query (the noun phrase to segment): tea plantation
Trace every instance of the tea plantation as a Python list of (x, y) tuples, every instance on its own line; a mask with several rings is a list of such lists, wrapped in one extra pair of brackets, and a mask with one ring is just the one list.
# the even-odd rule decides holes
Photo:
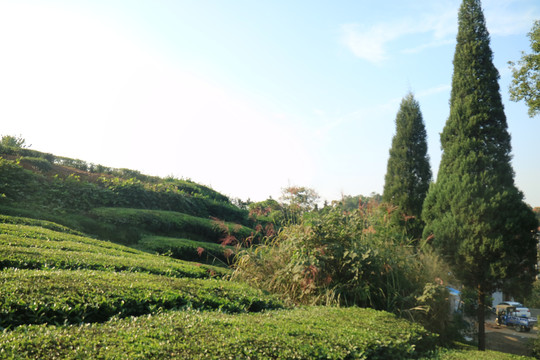
[[(16, 217), (2, 216), (0, 227), (1, 270), (0, 281), (0, 359), (76, 359), (85, 358), (128, 359), (207, 358), (213, 359), (236, 358), (267, 359), (271, 358), (304, 359), (371, 359), (428, 358), (457, 359), (472, 355), (471, 351), (442, 351), (436, 349), (436, 337), (419, 326), (397, 318), (391, 314), (369, 309), (321, 307), (286, 308), (278, 299), (247, 286), (222, 279), (227, 270), (206, 265), (185, 262), (168, 257), (150, 254), (120, 245), (90, 238), (54, 223)], [(502, 359), (511, 356), (496, 354)]]
[(355, 359), (518, 359), (522, 357), (490, 352), (480, 353), (467, 349), (438, 349), (437, 337), (419, 325), (385, 312), (354, 307), (346, 308), (314, 306), (294, 307), (263, 291), (230, 279), (230, 267), (235, 253), (241, 246), (256, 243), (260, 237), (256, 222), (227, 198), (209, 188), (187, 180), (154, 178), (126, 169), (114, 169), (26, 149), (0, 147), (0, 359)]

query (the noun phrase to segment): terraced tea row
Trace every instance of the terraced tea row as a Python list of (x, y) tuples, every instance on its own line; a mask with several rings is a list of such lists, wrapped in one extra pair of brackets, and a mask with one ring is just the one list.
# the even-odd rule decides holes
[(177, 259), (182, 259), (190, 261), (203, 261), (206, 263), (219, 263), (228, 264), (232, 261), (237, 249), (232, 246), (223, 246), (218, 244), (206, 242), (196, 241), (188, 239), (164, 237), (160, 236), (149, 236), (141, 239), (138, 244), (142, 248), (148, 251), (153, 251), (160, 254), (166, 254)]
[(33, 269), (48, 268), (75, 269), (92, 269), (101, 270), (146, 272), (177, 277), (190, 277), (201, 278), (219, 276), (226, 274), (227, 270), (213, 266), (203, 265), (197, 265), (163, 256), (158, 256), (113, 243), (65, 233), (34, 226), (7, 224), (0, 224), (0, 269), (9, 267)]
[(269, 311), (264, 313), (231, 315), (214, 312), (170, 312), (153, 316), (124, 319), (86, 326), (51, 327), (47, 326), (23, 326), (11, 332), (0, 333), (1, 356), (5, 358), (76, 359), (80, 358), (181, 359), (209, 358), (214, 359), (236, 358), (249, 359), (396, 359), (418, 357), (435, 349), (436, 338), (421, 327), (399, 319), (390, 314), (369, 309), (312, 307), (292, 310)]
[(227, 312), (241, 312), (280, 308), (282, 304), (274, 298), (264, 294), (260, 291), (241, 284), (222, 280), (178, 278), (139, 273), (81, 270), (29, 270), (7, 269), (0, 272), (0, 327), (9, 328), (24, 324), (38, 324), (45, 323), (52, 324), (102, 322), (114, 316), (136, 316), (168, 309), (182, 309), (219, 310)]

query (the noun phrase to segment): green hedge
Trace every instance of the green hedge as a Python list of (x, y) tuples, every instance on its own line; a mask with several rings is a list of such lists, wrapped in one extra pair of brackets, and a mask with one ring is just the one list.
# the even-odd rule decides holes
[(47, 323), (52, 324), (102, 322), (116, 315), (121, 317), (147, 314), (166, 309), (181, 309), (190, 308), (204, 310), (218, 310), (230, 312), (260, 311), (266, 309), (273, 309), (283, 307), (277, 300), (245, 285), (221, 280), (182, 279), (142, 273), (114, 272), (82, 270), (29, 270), (7, 269), (0, 272), (0, 327), (10, 328), (24, 324), (34, 324)]
[(145, 272), (155, 274), (160, 274), (177, 277), (184, 277), (205, 278), (225, 275), (227, 270), (213, 266), (188, 263), (165, 256), (158, 256), (113, 243), (70, 234), (33, 226), (10, 224), (0, 224), (0, 269), (10, 267), (24, 269), (56, 268), (65, 269), (88, 269), (118, 271)]
[[(226, 196), (222, 195), (207, 187), (186, 181), (181, 180), (156, 178), (148, 181), (142, 181), (133, 177), (128, 179), (116, 177), (103, 176), (98, 179), (85, 176), (81, 179), (78, 175), (62, 176), (53, 175), (51, 161), (47, 158), (25, 155), (18, 160), (7, 160), (0, 157), (0, 194), (3, 194), (4, 201), (16, 202), (18, 207), (34, 208), (38, 206), (53, 210), (86, 211), (96, 207), (101, 207), (105, 206), (177, 211), (201, 217), (215, 217), (229, 221), (248, 224), (248, 212), (233, 205)], [(29, 163), (36, 172), (23, 169), (18, 161)], [(47, 172), (48, 177), (44, 176), (41, 172)], [(72, 166), (80, 168), (73, 162)], [(125, 173), (130, 171), (123, 169)]]
[(233, 259), (236, 252), (236, 248), (231, 246), (223, 246), (213, 243), (192, 240), (186, 239), (157, 236), (148, 236), (141, 239), (138, 244), (141, 249), (148, 251), (152, 251), (161, 254), (165, 254), (177, 259), (209, 263), (213, 263), (217, 261), (228, 265)]
[(59, 232), (76, 235), (83, 236), (85, 235), (78, 231), (62, 225), (49, 221), (30, 218), (25, 217), (9, 216), (0, 214), (0, 224), (10, 224), (25, 225), (39, 227)]
[(95, 208), (90, 213), (95, 216), (101, 221), (110, 223), (120, 227), (136, 228), (148, 233), (172, 237), (188, 238), (194, 240), (213, 242), (217, 243), (229, 234), (234, 236), (240, 240), (250, 236), (253, 230), (240, 224), (228, 223), (216, 220), (209, 219), (172, 211), (138, 209), (128, 208)]
[(39, 359), (70, 359), (91, 358), (114, 359), (406, 359), (427, 355), (435, 349), (436, 337), (419, 326), (397, 318), (390, 314), (369, 309), (349, 308), (331, 308), (315, 307), (290, 310), (269, 311), (264, 313), (231, 315), (212, 312), (171, 312), (153, 316), (114, 320), (107, 323), (87, 326), (50, 327), (44, 326), (23, 326), (13, 331), (0, 333), (0, 347), (4, 358)]

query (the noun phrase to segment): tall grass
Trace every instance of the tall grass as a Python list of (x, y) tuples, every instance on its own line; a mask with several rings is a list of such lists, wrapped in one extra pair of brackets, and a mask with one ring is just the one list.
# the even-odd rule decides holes
[(440, 284), (444, 269), (437, 265), (438, 258), (433, 254), (424, 254), (412, 245), (401, 229), (392, 219), (395, 209), (384, 206), (368, 206), (352, 212), (345, 212), (337, 208), (313, 216), (309, 221), (283, 228), (277, 236), (269, 239), (262, 245), (239, 252), (233, 277), (282, 296), (285, 300), (295, 304), (359, 306), (389, 311), (421, 321), (433, 330), (443, 333), (442, 340), (449, 340), (448, 331), (454, 331), (448, 318), (449, 306), (447, 302), (446, 289)]

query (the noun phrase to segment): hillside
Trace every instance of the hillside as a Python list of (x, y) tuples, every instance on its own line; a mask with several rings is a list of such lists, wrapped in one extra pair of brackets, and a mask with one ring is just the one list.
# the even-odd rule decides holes
[(113, 169), (26, 149), (0, 147), (0, 359), (78, 359), (83, 358), (128, 359), (212, 359), (235, 358), (258, 359), (281, 358), (316, 359), (404, 359), (414, 358), (437, 359), (517, 359), (521, 357), (492, 352), (480, 353), (467, 349), (438, 349), (438, 337), (421, 326), (387, 312), (353, 307), (307, 306), (295, 307), (260, 289), (230, 279), (233, 256), (242, 246), (258, 242), (256, 227), (245, 211), (232, 204), (228, 198), (207, 187), (185, 180), (150, 177), (131, 170)]
[(251, 241), (257, 236), (247, 212), (232, 204), (227, 197), (205, 186), (186, 180), (148, 176), (130, 169), (115, 169), (28, 149), (0, 146), (0, 213), (37, 219), (48, 220), (96, 237), (154, 252), (167, 253), (176, 258), (226, 264), (234, 249), (216, 246), (224, 242), (228, 245), (242, 244), (247, 238)]

